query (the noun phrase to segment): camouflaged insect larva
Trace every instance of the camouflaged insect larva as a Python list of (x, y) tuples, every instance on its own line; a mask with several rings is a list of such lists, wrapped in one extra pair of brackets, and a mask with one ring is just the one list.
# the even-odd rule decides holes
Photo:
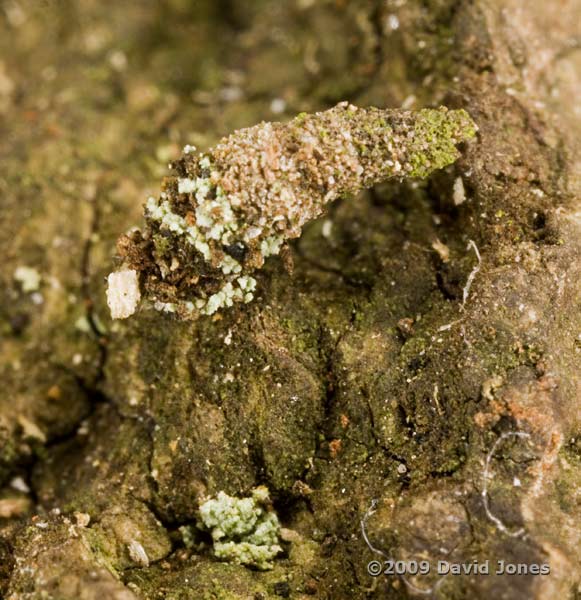
[(460, 156), (456, 145), (476, 135), (476, 126), (465, 111), (442, 108), (410, 111), (355, 107), (344, 102), (329, 110), (313, 114), (301, 114), (288, 123), (264, 123), (234, 132), (206, 153), (197, 154), (187, 145), (182, 157), (171, 165), (175, 175), (165, 179), (159, 199), (149, 198), (145, 206), (145, 229), (121, 237), (117, 245), (123, 268), (109, 277), (108, 301), (113, 318), (125, 318), (135, 311), (143, 294), (157, 310), (175, 313), (184, 318), (213, 313), (236, 302), (248, 302), (253, 299), (256, 286), (252, 273), (262, 267), (266, 258), (279, 253), (287, 240), (300, 236), (303, 226), (323, 213), (327, 204), (345, 194), (352, 194), (389, 178), (426, 177), (433, 171), (451, 164)]

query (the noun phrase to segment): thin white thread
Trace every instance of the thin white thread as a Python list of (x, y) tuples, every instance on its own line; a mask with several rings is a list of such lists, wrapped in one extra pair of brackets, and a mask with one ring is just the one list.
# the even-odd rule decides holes
[(502, 532), (511, 537), (520, 537), (525, 533), (525, 529), (521, 528), (515, 531), (510, 531), (502, 521), (495, 515), (491, 512), (488, 497), (488, 480), (490, 476), (490, 464), (493, 457), (496, 452), (499, 445), (505, 440), (511, 437), (517, 437), (527, 439), (531, 437), (527, 432), (505, 432), (496, 440), (486, 458), (483, 476), (483, 488), (481, 493), (484, 508), (487, 516), (497, 527)]
[[(366, 527), (367, 521), (372, 514), (374, 514), (377, 504), (377, 500), (373, 499), (369, 508), (361, 519), (360, 524), (362, 536), (366, 544), (371, 551), (384, 557), (390, 560), (389, 555), (372, 545), (367, 534)], [(411, 591), (417, 594), (426, 595), (432, 595), (436, 592), (447, 575), (447, 574), (439, 578), (433, 586), (427, 589), (423, 589), (416, 586), (412, 583), (403, 575), (399, 575), (400, 578)]]
[(478, 262), (472, 270), (469, 275), (465, 286), (463, 290), (463, 298), (461, 306), (463, 309), (468, 298), (469, 292), (475, 277), (480, 270), (481, 265), (482, 261), (480, 253), (474, 241), (469, 239), (467, 250), (468, 249), (472, 248), (476, 255)]
[(370, 508), (366, 512), (360, 522), (361, 530), (363, 538), (366, 544), (371, 551), (387, 558), (388, 558), (388, 555), (382, 551), (372, 545), (368, 537), (366, 530), (366, 523), (369, 518), (375, 511), (377, 504), (377, 500), (373, 498)]

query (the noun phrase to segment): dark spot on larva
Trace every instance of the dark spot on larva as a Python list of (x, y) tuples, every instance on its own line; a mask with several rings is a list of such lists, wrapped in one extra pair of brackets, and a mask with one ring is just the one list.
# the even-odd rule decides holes
[(241, 242), (237, 242), (230, 245), (224, 245), (223, 248), (224, 252), (239, 262), (243, 261), (246, 255), (247, 251), (247, 247)]

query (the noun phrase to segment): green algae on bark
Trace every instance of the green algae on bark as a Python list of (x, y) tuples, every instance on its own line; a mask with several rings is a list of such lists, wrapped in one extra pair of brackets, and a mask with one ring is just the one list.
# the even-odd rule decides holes
[(145, 207), (146, 231), (136, 230), (120, 238), (118, 246), (123, 268), (109, 276), (108, 301), (113, 318), (126, 318), (135, 312), (143, 294), (157, 310), (189, 318), (202, 314), (210, 315), (224, 307), (253, 300), (256, 286), (252, 273), (262, 267), (266, 258), (280, 253), (287, 241), (300, 236), (303, 227), (324, 212), (327, 204), (346, 194), (353, 194), (388, 179), (421, 178), (452, 163), (459, 157), (458, 144), (474, 137), (477, 128), (465, 110), (429, 109), (410, 111), (392, 109), (360, 108), (344, 102), (329, 110), (313, 114), (302, 113), (287, 124), (266, 122), (233, 133), (208, 152), (197, 154), (193, 146), (186, 146), (181, 158), (170, 165), (176, 175), (165, 179), (159, 199), (149, 198)]

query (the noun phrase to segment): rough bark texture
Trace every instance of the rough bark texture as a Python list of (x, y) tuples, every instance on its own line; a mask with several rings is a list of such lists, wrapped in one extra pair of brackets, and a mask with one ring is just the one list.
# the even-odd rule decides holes
[[(580, 596), (581, 370), (581, 223), (575, 142), (579, 137), (580, 3), (465, 0), (262, 0), (250, 3), (220, 0), (142, 2), (21, 0), (0, 3), (0, 374), (0, 596), (11, 599), (360, 598), (404, 599), (419, 594), (441, 598), (573, 599)], [(465, 108), (479, 126), (478, 140), (454, 166), (419, 184), (387, 184), (335, 205), (292, 246), (295, 268), (291, 277), (273, 257), (258, 278), (260, 293), (254, 302), (190, 324), (152, 311), (113, 325), (105, 305), (104, 276), (111, 270), (117, 235), (141, 219), (141, 207), (186, 143), (206, 148), (233, 129), (281, 117), (279, 98), (285, 99), (287, 115), (323, 109), (345, 99), (360, 106)], [(272, 571), (261, 572), (214, 560), (206, 534), (185, 545), (179, 527), (194, 524), (200, 501), (219, 492), (246, 497), (257, 484), (267, 485), (288, 540)], [(360, 533), (363, 518), (371, 546), (392, 558), (550, 564), (550, 576), (370, 577), (365, 565), (377, 557)], [(23, 265), (41, 274), (40, 289), (27, 291), (13, 275)], [(129, 548), (137, 541), (148, 556), (148, 566)]]

